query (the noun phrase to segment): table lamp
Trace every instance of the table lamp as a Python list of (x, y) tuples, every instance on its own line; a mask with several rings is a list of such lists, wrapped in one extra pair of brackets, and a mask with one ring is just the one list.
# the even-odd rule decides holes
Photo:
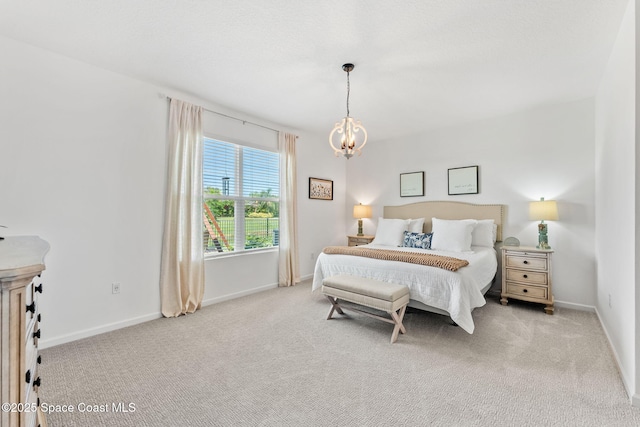
[(556, 201), (550, 200), (546, 201), (542, 197), (540, 201), (530, 202), (530, 207), (529, 211), (531, 220), (538, 220), (542, 221), (538, 225), (539, 236), (538, 237), (538, 244), (535, 248), (542, 249), (551, 249), (548, 243), (547, 226), (544, 221), (547, 220), (559, 220)]
[(353, 217), (358, 219), (358, 231), (357, 236), (363, 236), (363, 225), (362, 218), (371, 218), (371, 206), (364, 205), (360, 204), (354, 206), (353, 211)]

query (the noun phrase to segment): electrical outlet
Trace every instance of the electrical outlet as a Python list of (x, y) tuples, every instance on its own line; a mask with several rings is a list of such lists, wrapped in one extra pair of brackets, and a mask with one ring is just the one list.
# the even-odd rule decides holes
[(113, 282), (112, 285), (112, 294), (119, 294), (120, 292), (120, 286), (121, 286), (120, 282)]
[(310, 258), (312, 261), (315, 260), (315, 254), (316, 253), (312, 252)]
[(612, 307), (612, 305), (611, 294), (608, 294), (608, 304), (611, 309)]

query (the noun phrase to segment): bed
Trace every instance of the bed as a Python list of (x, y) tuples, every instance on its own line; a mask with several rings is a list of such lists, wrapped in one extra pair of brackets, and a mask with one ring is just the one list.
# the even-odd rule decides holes
[[(505, 212), (505, 205), (484, 205), (443, 201), (428, 201), (399, 206), (385, 206), (374, 241), (364, 248), (439, 255), (468, 261), (468, 265), (453, 271), (441, 268), (398, 261), (391, 261), (351, 255), (320, 253), (315, 266), (312, 290), (320, 289), (325, 278), (340, 274), (349, 274), (386, 282), (403, 284), (409, 287), (411, 298), (409, 306), (419, 309), (446, 315), (468, 333), (473, 333), (475, 327), (471, 313), (475, 308), (483, 306), (486, 302), (484, 295), (492, 285), (498, 266), (497, 255), (494, 245), (502, 240), (502, 228)], [(395, 239), (403, 220), (421, 240), (433, 231), (432, 238), (433, 250), (420, 247), (398, 247), (391, 244), (389, 238)], [(458, 247), (457, 237), (446, 240), (442, 239), (453, 235), (447, 227), (455, 227), (457, 233), (471, 230), (473, 238), (469, 238), (470, 245)], [(425, 223), (414, 224), (414, 220), (423, 218)], [(491, 238), (486, 234), (491, 223)], [(405, 244), (407, 235), (403, 235)]]

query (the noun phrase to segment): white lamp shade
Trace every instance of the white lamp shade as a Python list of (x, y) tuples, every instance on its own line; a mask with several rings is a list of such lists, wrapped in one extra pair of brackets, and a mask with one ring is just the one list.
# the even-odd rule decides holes
[(530, 202), (530, 207), (529, 212), (530, 220), (538, 220), (542, 221), (551, 220), (557, 220), (559, 219), (556, 201), (552, 200), (548, 200), (541, 199), (540, 201)]
[(372, 213), (371, 208), (371, 206), (359, 204), (354, 206), (353, 211), (353, 217), (357, 219), (366, 218), (371, 218)]

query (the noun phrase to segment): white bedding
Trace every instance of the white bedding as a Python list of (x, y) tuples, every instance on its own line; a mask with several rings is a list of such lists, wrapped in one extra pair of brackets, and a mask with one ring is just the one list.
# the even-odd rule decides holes
[(450, 252), (412, 248), (383, 246), (370, 244), (366, 247), (414, 252), (422, 252), (453, 257), (469, 261), (469, 265), (454, 272), (439, 268), (395, 261), (386, 261), (363, 257), (321, 253), (316, 261), (312, 290), (320, 289), (324, 278), (340, 274), (354, 275), (392, 283), (407, 285), (410, 291), (411, 299), (448, 312), (452, 320), (470, 334), (474, 332), (474, 323), (471, 313), (474, 308), (483, 306), (486, 302), (480, 289), (491, 282), (497, 271), (497, 255), (494, 248), (473, 246), (471, 252)]

